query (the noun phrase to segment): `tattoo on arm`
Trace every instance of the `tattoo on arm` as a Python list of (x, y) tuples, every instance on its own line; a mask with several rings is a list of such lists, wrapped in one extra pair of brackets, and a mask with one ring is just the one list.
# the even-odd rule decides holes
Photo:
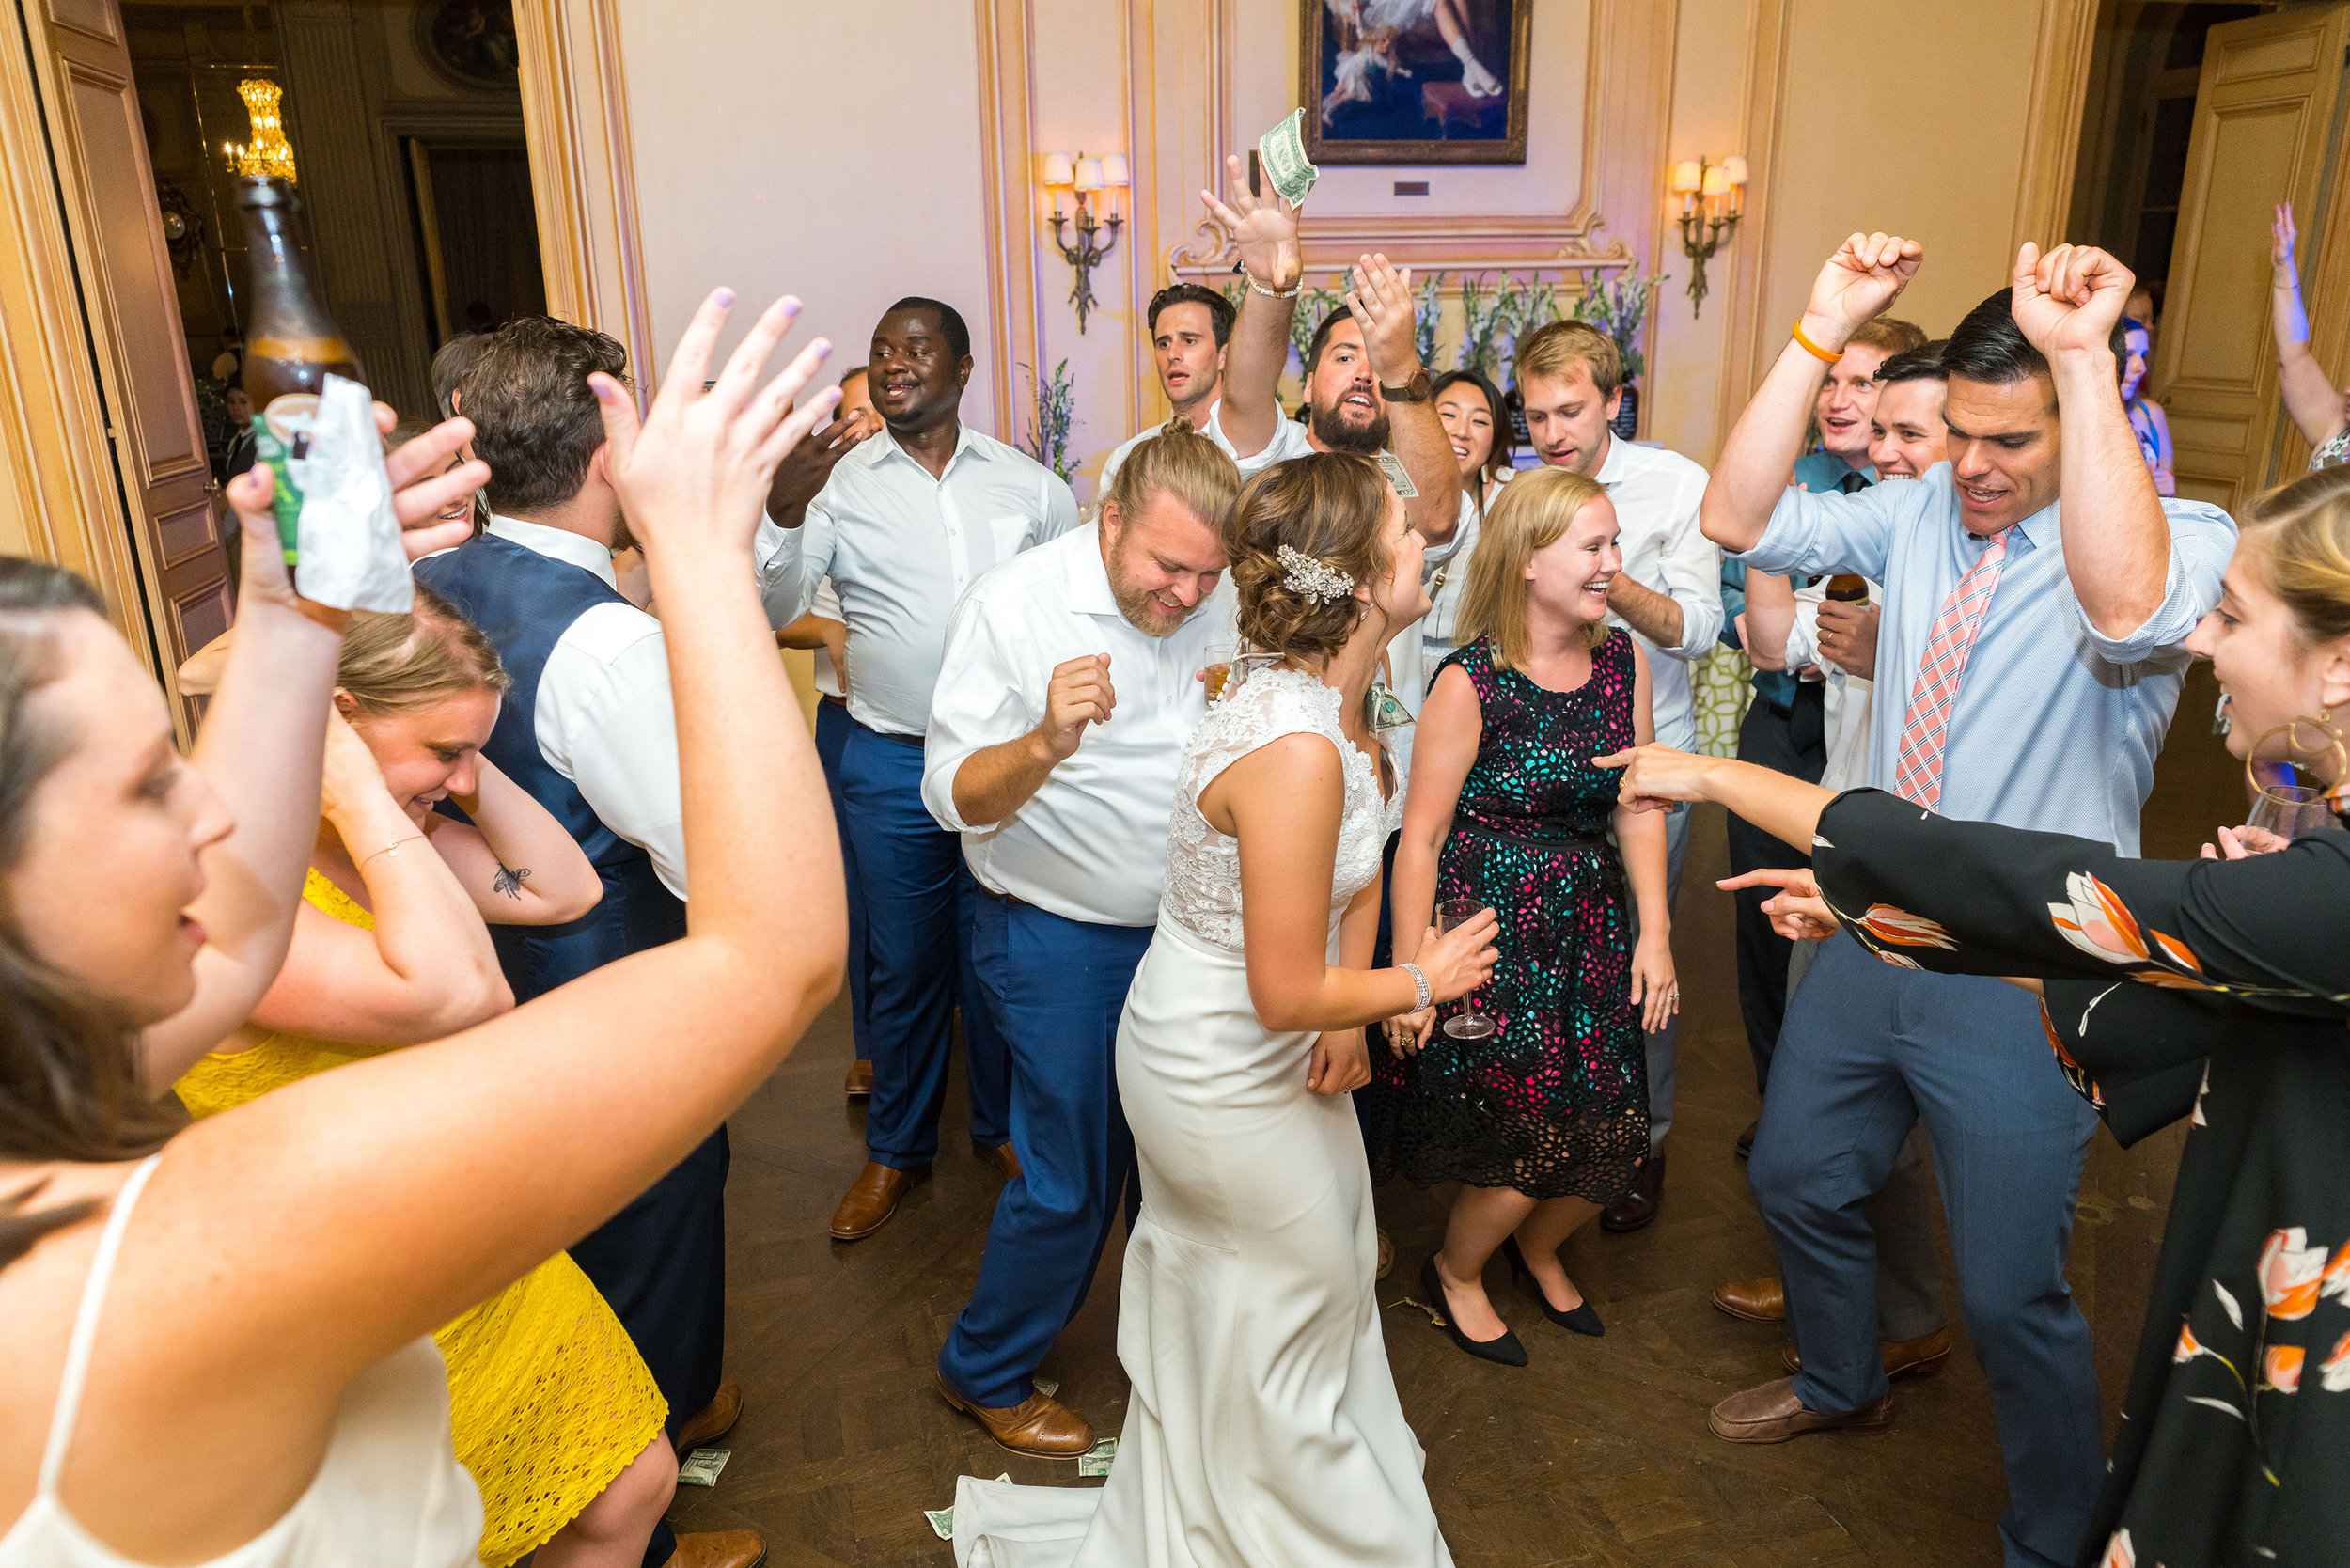
[(508, 869), (501, 864), (494, 876), (493, 886), (494, 890), (520, 902), (523, 882), (532, 873), (529, 868)]

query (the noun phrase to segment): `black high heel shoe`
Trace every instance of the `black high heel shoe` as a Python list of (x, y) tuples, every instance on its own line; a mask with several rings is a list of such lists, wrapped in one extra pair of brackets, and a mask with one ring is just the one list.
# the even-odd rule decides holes
[(1561, 1311), (1550, 1305), (1539, 1282), (1534, 1277), (1514, 1236), (1504, 1239), (1502, 1249), (1512, 1275), (1523, 1282), (1550, 1323), (1587, 1336), (1604, 1337), (1605, 1325), (1587, 1299), (1571, 1310)]
[(1503, 1335), (1492, 1341), (1480, 1341), (1468, 1338), (1454, 1321), (1432, 1254), (1424, 1262), (1421, 1271), (1421, 1282), (1430, 1307), (1441, 1315), (1441, 1325), (1458, 1348), (1476, 1357), (1505, 1366), (1522, 1368), (1528, 1365), (1528, 1357), (1522, 1343), (1512, 1331), (1506, 1329)]

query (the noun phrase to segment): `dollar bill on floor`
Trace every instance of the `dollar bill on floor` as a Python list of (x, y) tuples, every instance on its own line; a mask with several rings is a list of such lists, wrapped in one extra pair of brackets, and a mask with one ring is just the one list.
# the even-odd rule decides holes
[(1056, 1396), (1060, 1386), (1057, 1380), (1040, 1377), (1033, 1379), (1033, 1386), (1036, 1391), (1049, 1397)]
[(954, 1510), (950, 1507), (946, 1509), (934, 1511), (924, 1511), (924, 1517), (939, 1539), (951, 1541), (953, 1537), (953, 1523)]
[(1104, 1438), (1079, 1458), (1078, 1473), (1081, 1478), (1106, 1477), (1109, 1473), (1116, 1455), (1117, 1444), (1116, 1438)]
[(715, 1448), (696, 1448), (679, 1466), (678, 1479), (681, 1483), (703, 1486), (714, 1486), (730, 1455), (730, 1450)]
[(1279, 195), (1292, 206), (1302, 205), (1319, 176), (1319, 168), (1308, 160), (1303, 147), (1302, 131), (1305, 110), (1300, 108), (1264, 133), (1259, 141), (1260, 163)]
[(1382, 448), (1377, 455), (1377, 461), (1381, 469), (1401, 497), (1407, 500), (1415, 498), (1419, 494), (1401, 459), (1392, 450)]

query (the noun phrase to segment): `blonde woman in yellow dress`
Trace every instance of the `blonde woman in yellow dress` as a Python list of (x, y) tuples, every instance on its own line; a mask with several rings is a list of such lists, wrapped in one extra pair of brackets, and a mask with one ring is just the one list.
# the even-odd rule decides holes
[[(485, 921), (539, 926), (579, 917), (601, 897), (600, 880), (573, 839), (543, 808), (479, 755), (509, 682), (486, 638), (421, 584), (413, 616), (358, 616), (345, 637), (327, 742), (321, 822), (288, 960), (246, 1025), (179, 1080), (178, 1095), (197, 1118), (213, 1115), (306, 1076), (463, 1029), (513, 1007)], [(663, 1429), (667, 1410), (650, 1372), (606, 1304), (567, 1253), (560, 1253), (434, 1334), (447, 1364), (456, 1452), (480, 1488), (486, 1519), (479, 1550), (486, 1568), (503, 1568), (536, 1548), (538, 1568), (634, 1567), (673, 1491), (677, 1464)], [(453, 797), (471, 823), (434, 813), (436, 804)], [(186, 675), (201, 687), (209, 671), (193, 660)]]

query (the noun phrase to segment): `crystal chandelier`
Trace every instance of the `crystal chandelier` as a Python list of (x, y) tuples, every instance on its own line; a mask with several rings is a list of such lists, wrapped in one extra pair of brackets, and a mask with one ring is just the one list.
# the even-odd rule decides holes
[(279, 177), (291, 183), (298, 180), (292, 149), (284, 133), (279, 108), (283, 89), (276, 84), (265, 79), (248, 78), (240, 82), (237, 88), (246, 106), (251, 126), (251, 140), (241, 147), (234, 143), (225, 145), (233, 171), (239, 175)]

